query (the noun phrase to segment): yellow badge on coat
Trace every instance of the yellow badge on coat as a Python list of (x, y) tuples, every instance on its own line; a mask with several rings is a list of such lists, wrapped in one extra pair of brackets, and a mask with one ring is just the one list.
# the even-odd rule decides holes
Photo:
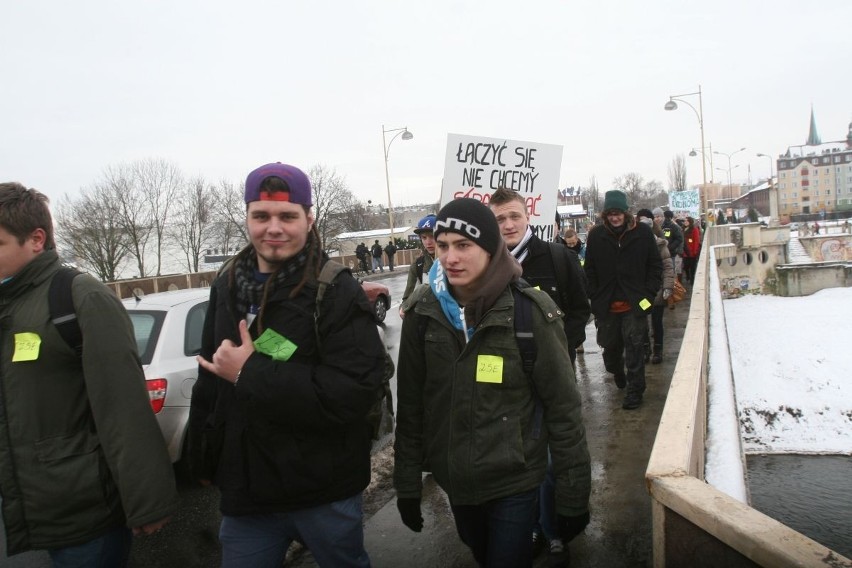
[(477, 362), (476, 382), (494, 383), (498, 384), (502, 383), (503, 369), (503, 357), (492, 355), (478, 355)]
[(646, 299), (644, 298), (640, 301), (639, 306), (640, 306), (642, 310), (646, 310), (651, 307), (652, 304)]
[(38, 359), (40, 347), (41, 339), (38, 334), (30, 332), (16, 333), (14, 337), (15, 348), (13, 353), (12, 362), (19, 362), (34, 361)]

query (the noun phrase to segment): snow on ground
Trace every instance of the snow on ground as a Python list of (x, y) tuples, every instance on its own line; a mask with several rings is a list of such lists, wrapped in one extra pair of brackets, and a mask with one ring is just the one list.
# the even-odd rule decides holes
[(823, 290), (811, 296), (790, 298), (752, 295), (724, 301), (725, 315), (744, 450), (748, 453), (817, 453), (852, 454), (852, 288), (835, 288)]

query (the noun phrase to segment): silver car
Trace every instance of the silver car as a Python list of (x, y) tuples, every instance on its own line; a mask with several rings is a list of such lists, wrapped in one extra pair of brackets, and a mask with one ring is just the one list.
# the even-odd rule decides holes
[(210, 288), (201, 288), (150, 294), (137, 299), (124, 299), (123, 303), (131, 320), (146, 379), (146, 383), (152, 407), (164, 436), (172, 462), (177, 462), (181, 459), (184, 449), (192, 388), (197, 378), (198, 363), (194, 357), (200, 353), (202, 330), (206, 314)]

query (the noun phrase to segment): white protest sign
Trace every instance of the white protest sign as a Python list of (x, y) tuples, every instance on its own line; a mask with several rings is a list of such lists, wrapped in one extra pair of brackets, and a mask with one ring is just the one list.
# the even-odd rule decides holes
[(690, 216), (696, 219), (700, 219), (700, 201), (698, 188), (693, 190), (673, 191), (669, 193), (670, 208), (677, 218)]
[(545, 241), (551, 241), (553, 237), (562, 155), (562, 146), (548, 144), (454, 134), (448, 134), (448, 138), (441, 198), (441, 206), (456, 198), (466, 197), (478, 199), (487, 205), (493, 192), (502, 187), (515, 190), (525, 198), (533, 231)]

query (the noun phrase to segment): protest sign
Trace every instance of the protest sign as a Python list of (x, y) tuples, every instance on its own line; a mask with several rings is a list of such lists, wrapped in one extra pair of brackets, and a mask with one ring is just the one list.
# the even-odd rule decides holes
[(562, 146), (504, 139), (487, 138), (449, 133), (448, 138), (441, 198), (441, 205), (459, 197), (466, 197), (478, 199), (487, 205), (493, 192), (502, 187), (515, 190), (525, 198), (530, 216), (530, 225), (535, 233), (545, 241), (553, 240), (558, 187), (562, 156)]
[(673, 191), (669, 193), (669, 199), (670, 203), (669, 207), (678, 218), (683, 218), (690, 216), (697, 220), (700, 218), (700, 200), (698, 188), (693, 190)]

